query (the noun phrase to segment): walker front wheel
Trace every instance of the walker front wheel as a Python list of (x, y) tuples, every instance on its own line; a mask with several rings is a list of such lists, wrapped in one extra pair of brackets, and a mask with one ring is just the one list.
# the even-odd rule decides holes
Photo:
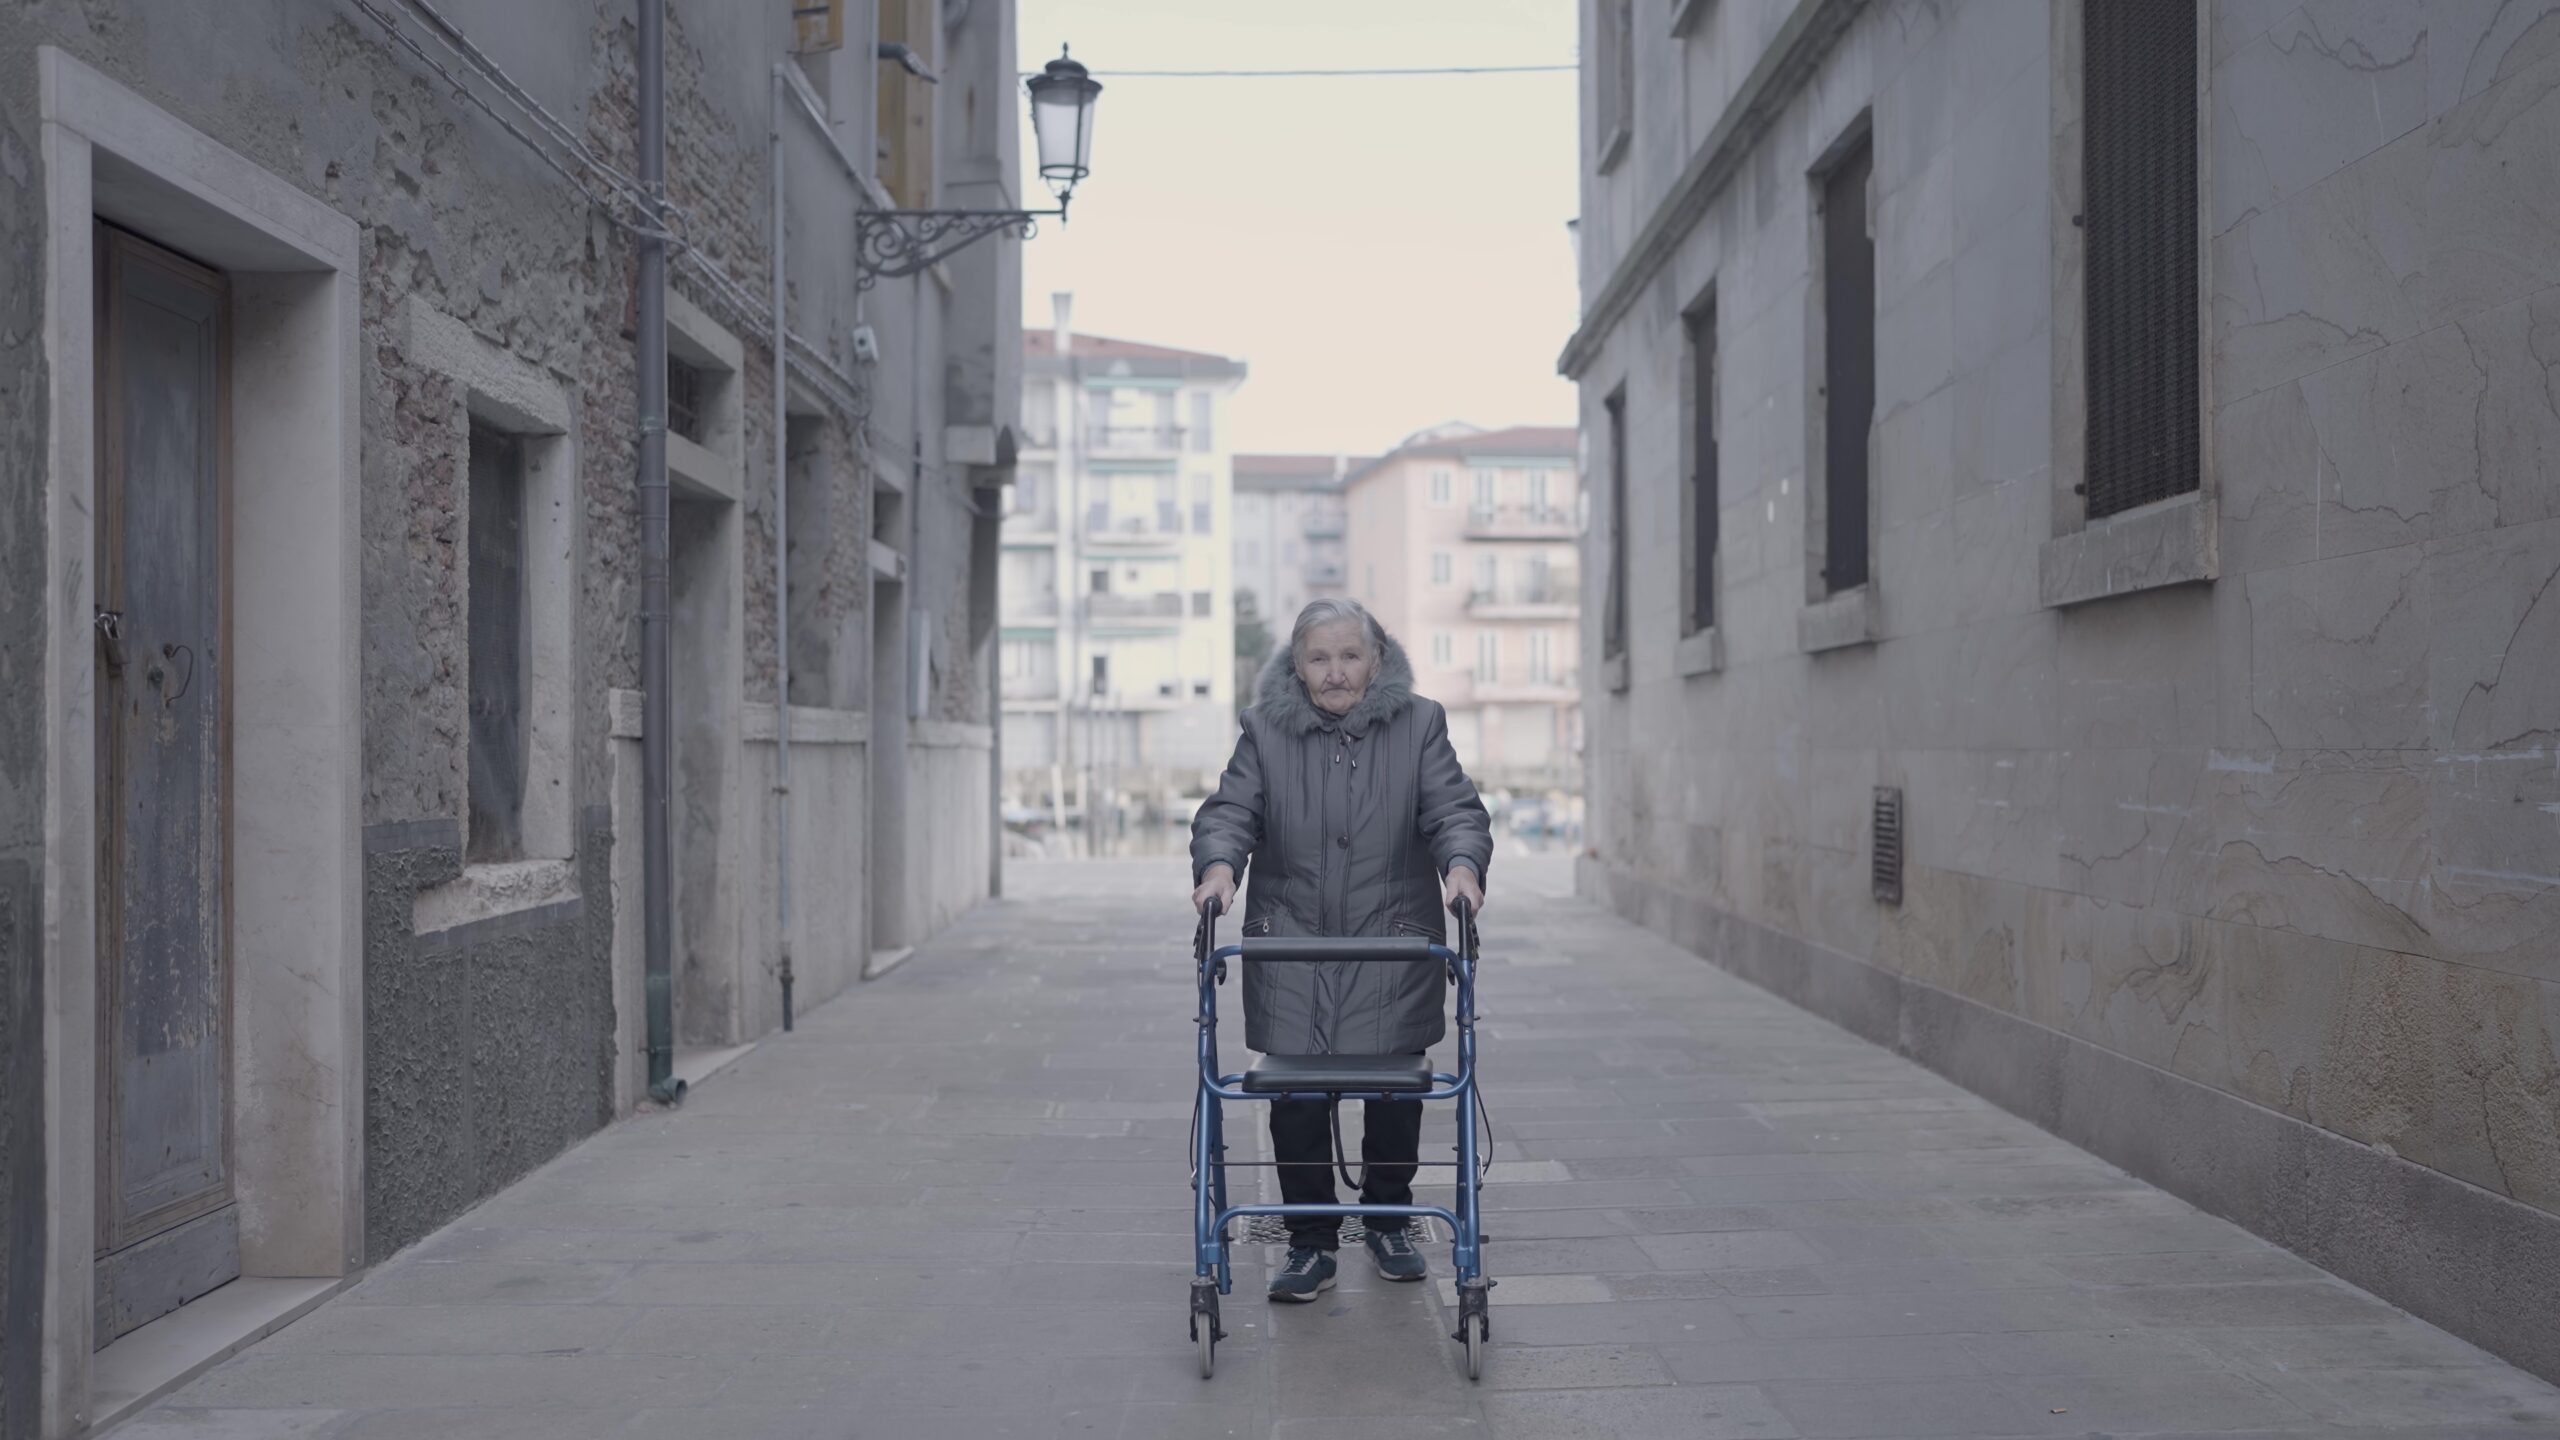
[(1489, 1341), (1489, 1285), (1481, 1279), (1464, 1283), (1459, 1290), (1459, 1327), (1454, 1337), (1460, 1341), (1464, 1351), (1468, 1376), (1471, 1381), (1480, 1379)]
[(1190, 1329), (1196, 1345), (1199, 1373), (1203, 1379), (1212, 1378), (1214, 1371), (1216, 1342), (1221, 1336), (1216, 1281), (1209, 1277), (1201, 1277), (1193, 1282), (1191, 1293)]

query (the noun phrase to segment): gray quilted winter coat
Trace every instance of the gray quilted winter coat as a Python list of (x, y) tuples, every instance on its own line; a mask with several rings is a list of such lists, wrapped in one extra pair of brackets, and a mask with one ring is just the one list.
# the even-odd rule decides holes
[[(1316, 707), (1297, 678), (1285, 648), (1264, 666), (1234, 754), (1215, 792), (1194, 815), (1192, 846), (1194, 885), (1210, 865), (1223, 862), (1249, 883), (1243, 935), (1445, 936), (1441, 878), (1452, 865), (1468, 865), (1484, 878), (1492, 851), (1488, 814), (1450, 745), (1443, 706), (1413, 694), (1413, 670), (1402, 648), (1388, 636), (1369, 690), (1349, 713), (1337, 718)], [(1445, 1034), (1443, 966), (1397, 962), (1247, 963), (1242, 968), (1247, 1047), (1270, 1054), (1392, 1054), (1420, 1052)]]

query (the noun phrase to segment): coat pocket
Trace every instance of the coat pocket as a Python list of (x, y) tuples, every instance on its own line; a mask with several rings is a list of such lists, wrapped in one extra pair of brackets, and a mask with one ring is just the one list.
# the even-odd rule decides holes
[(1269, 936), (1273, 930), (1273, 922), (1268, 915), (1247, 922), (1242, 929), (1241, 934), (1247, 937), (1260, 937)]

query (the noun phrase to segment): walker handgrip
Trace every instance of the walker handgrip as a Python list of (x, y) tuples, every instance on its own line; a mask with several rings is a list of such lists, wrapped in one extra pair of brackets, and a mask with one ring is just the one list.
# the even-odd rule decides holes
[(1284, 962), (1364, 961), (1417, 962), (1434, 960), (1433, 943), (1424, 937), (1406, 936), (1372, 937), (1265, 937), (1246, 937), (1242, 942), (1242, 955), (1247, 960)]

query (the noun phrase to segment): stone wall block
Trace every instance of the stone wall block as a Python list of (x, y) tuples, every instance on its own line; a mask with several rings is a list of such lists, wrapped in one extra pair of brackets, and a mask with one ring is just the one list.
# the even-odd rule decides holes
[(2203, 586), (2181, 586), (2070, 609), (2060, 615), (2057, 647), (2060, 675), (2054, 740), (2069, 749), (2142, 747), (2195, 748), (2213, 740), (2223, 674), (2216, 641), (2215, 594)]
[(2560, 177), (2547, 162), (2560, 146), (2560, 22), (2545, 12), (2494, 63), (2494, 80), (2406, 141), (2425, 145), (2427, 162), (2416, 196), (2423, 205), (2423, 248), (2411, 273), (2423, 320), (2431, 325), (2477, 313), (2547, 289), (2560, 264), (2560, 228), (2549, 220), (2560, 200)]
[(2427, 670), (2412, 658), (2426, 654), (2435, 623), (2418, 547), (2405, 546), (2251, 574), (2244, 581), (2253, 641), (2248, 686), (2250, 708), (2281, 745), (2300, 748), (2410, 749), (2425, 746), (2429, 737)]
[(2158, 900), (2186, 912), (2357, 943), (2384, 937), (2403, 949), (2428, 948), (2421, 913), (2431, 843), (2425, 787), (2398, 753), (2337, 751), (2253, 758), (2214, 754), (2198, 783), (2187, 839), (2173, 848), (2158, 883)]
[[(2219, 557), (2226, 575), (2237, 577), (2318, 559), (2322, 539), (2317, 530), (2321, 501), (2338, 483), (2304, 393), (2304, 381), (2288, 381), (2220, 407), (2211, 417), (2212, 466), (2219, 483)], [(2341, 364), (2323, 375), (2330, 376), (2375, 363), (2370, 357)]]
[(2212, 174), (2211, 212), (2218, 230), (2253, 211), (2263, 211), (2423, 124), (2427, 118), (2428, 6), (2303, 6), (2214, 64), (2212, 83), (2217, 132), (2233, 139), (2218, 151)]
[(2554, 1057), (2554, 1034), (2560, 1032), (2560, 986), (2417, 957), (2358, 949), (2349, 953), (2344, 987), (2322, 1057), (2314, 1118), (2328, 1128), (2548, 1211), (2560, 1211), (2560, 1061)]
[(2404, 292), (2402, 281), (2420, 261), (2421, 202), (2426, 172), (2423, 136), (2415, 134), (2269, 209), (2251, 213), (2213, 236), (2207, 260), (2212, 326), (2211, 359), (2214, 392), (2225, 401), (2243, 398), (2418, 333), (2423, 328), (2417, 303)]

